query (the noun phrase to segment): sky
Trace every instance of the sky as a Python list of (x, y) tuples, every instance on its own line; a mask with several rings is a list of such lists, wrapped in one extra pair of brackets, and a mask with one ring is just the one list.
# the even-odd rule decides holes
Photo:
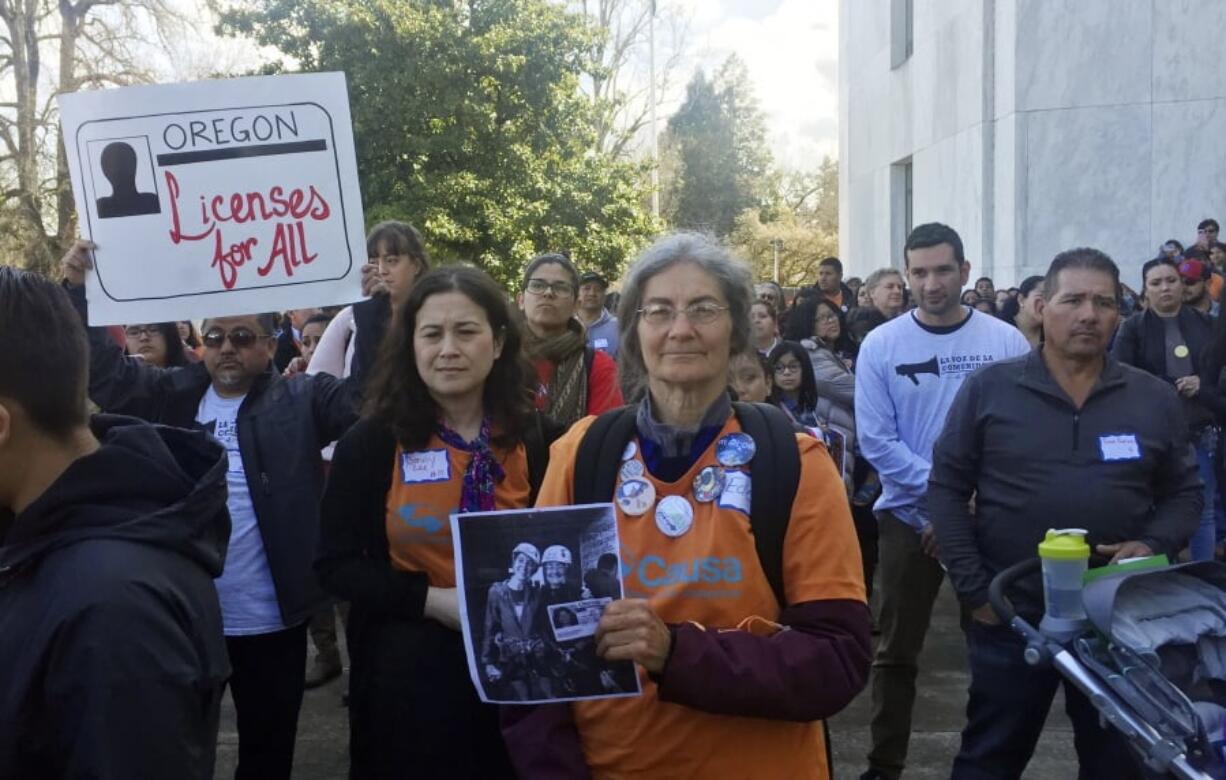
[[(668, 90), (660, 96), (659, 121), (661, 129), (681, 102), (687, 82), (697, 67), (713, 73), (729, 54), (736, 52), (746, 64), (767, 123), (769, 145), (779, 168), (808, 171), (817, 167), (824, 155), (837, 156), (838, 87), (837, 82), (838, 0), (658, 0), (661, 18), (680, 18), (684, 24), (683, 45)], [(179, 34), (176, 58), (155, 58), (158, 82), (198, 79), (209, 72), (242, 72), (277, 54), (244, 41), (213, 36), (206, 9), (208, 0), (170, 0), (170, 4), (183, 16), (190, 34)], [(675, 41), (661, 23), (657, 33), (658, 55), (661, 67)], [(646, 83), (646, 62), (642, 62), (635, 75)]]
[[(837, 158), (838, 144), (838, 0), (660, 0), (680, 7), (690, 18), (687, 54), (691, 64), (669, 101), (678, 101), (693, 67), (704, 67), (709, 74), (730, 54), (736, 52), (746, 63), (766, 119), (772, 151), (779, 166), (794, 169), (812, 169), (827, 154)], [(661, 117), (675, 110), (675, 102), (661, 107)]]

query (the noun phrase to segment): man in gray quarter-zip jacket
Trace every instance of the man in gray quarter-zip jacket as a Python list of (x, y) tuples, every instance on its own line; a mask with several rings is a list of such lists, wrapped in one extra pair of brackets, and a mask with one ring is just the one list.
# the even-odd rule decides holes
[[(958, 779), (1021, 775), (1038, 739), (1060, 677), (1057, 671), (1027, 666), (1023, 658), (1024, 641), (996, 619), (987, 603), (987, 588), (994, 574), (1035, 555), (1048, 528), (1081, 527), (1097, 556), (1090, 565), (1128, 557), (1180, 551), (1197, 526), (1204, 497), (1178, 394), (1164, 381), (1110, 358), (1106, 349), (1119, 318), (1119, 272), (1112, 260), (1095, 249), (1074, 249), (1056, 256), (1046, 277), (1042, 314), (1045, 343), (1027, 355), (986, 366), (965, 381), (952, 405), (945, 427), (935, 445), (927, 499), (943, 562), (969, 618), (965, 623), (972, 678), (967, 723), (952, 776)], [(1122, 739), (1099, 725), (1095, 709), (1074, 686), (1065, 685), (1066, 708), (1073, 724), (1083, 776), (1120, 778), (1138, 776)], [(1011, 596), (1021, 616), (1036, 622), (1044, 607), (1038, 575), (1023, 581)]]

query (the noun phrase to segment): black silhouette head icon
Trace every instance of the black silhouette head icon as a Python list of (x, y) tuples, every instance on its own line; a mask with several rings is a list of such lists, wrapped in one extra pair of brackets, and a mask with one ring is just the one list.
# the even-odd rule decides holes
[(136, 186), (136, 176), (138, 165), (137, 154), (131, 145), (121, 140), (108, 144), (102, 151), (99, 162), (103, 173), (111, 185), (112, 193), (109, 197), (98, 198), (96, 204), (99, 218), (103, 219), (160, 213), (160, 203), (157, 193), (139, 193)]

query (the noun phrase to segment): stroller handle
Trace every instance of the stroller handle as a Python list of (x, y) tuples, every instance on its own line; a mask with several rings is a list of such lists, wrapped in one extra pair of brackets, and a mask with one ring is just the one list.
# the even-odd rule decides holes
[(1016, 615), (1016, 611), (1006, 595), (1006, 591), (1018, 580), (1030, 575), (1039, 570), (1041, 566), (1041, 560), (1037, 558), (1032, 558), (1020, 562), (1000, 572), (994, 577), (989, 586), (989, 602), (993, 610), (1004, 624), (1011, 625)]

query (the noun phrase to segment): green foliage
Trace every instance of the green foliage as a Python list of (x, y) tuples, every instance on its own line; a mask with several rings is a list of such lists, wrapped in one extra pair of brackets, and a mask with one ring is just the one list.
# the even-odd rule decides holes
[(666, 160), (661, 169), (668, 175), (663, 188), (664, 211), (675, 227), (709, 231), (722, 238), (730, 235), (740, 214), (747, 209), (759, 209), (767, 207), (771, 188), (771, 156), (765, 141), (765, 126), (745, 65), (736, 55), (730, 55), (711, 80), (699, 70), (688, 85), (684, 102), (676, 114), (669, 120), (663, 143)]
[(746, 209), (738, 215), (728, 242), (751, 264), (756, 280), (772, 279), (776, 241), (778, 245), (781, 284), (788, 286), (809, 285), (815, 283), (817, 266), (821, 258), (838, 254), (838, 164), (826, 157), (816, 171), (788, 173), (782, 176), (768, 206), (761, 209)]
[(542, 0), (262, 0), (252, 8), (223, 13), (221, 31), (248, 35), (283, 52), (307, 71), (344, 71), (347, 77), (367, 222), (390, 218), (406, 219), (422, 229), (431, 252), (441, 260), (472, 260), (504, 284), (514, 285), (525, 262), (538, 252), (570, 250), (580, 268), (594, 268), (615, 276), (657, 227), (645, 208), (646, 169), (594, 153), (595, 109), (578, 88), (595, 31), (584, 17)]

